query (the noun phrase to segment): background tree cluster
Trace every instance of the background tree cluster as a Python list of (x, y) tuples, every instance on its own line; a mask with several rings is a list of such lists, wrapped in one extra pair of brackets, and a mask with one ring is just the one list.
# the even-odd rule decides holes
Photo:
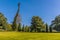
[(17, 16), (19, 15), (15, 14), (17, 15), (15, 16), (12, 24), (10, 24), (7, 22), (7, 18), (1, 13), (0, 14), (0, 30), (3, 29), (1, 30), (13, 31), (17, 31), (15, 30), (22, 32), (54, 32), (52, 31), (57, 32), (59, 32), (60, 30), (60, 15), (56, 16), (54, 20), (52, 21), (51, 25), (47, 25), (49, 24), (43, 22), (42, 18), (41, 18), (38, 16), (33, 16), (31, 20), (31, 25), (30, 26), (26, 25), (27, 26), (23, 25), (25, 24), (21, 25), (21, 21), (18, 25), (16, 22)]
[(5, 17), (0, 11), (0, 28), (4, 30), (7, 30), (6, 26), (7, 28), (7, 18), (5, 18)]

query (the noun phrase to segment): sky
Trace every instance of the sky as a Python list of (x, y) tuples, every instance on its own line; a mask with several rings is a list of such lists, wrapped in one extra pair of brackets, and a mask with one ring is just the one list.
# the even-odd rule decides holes
[(20, 5), (20, 14), (22, 26), (23, 24), (26, 25), (31, 25), (31, 20), (32, 16), (37, 16), (41, 17), (44, 22), (44, 23), (48, 23), (50, 25), (52, 20), (54, 20), (54, 18), (60, 14), (60, 0), (0, 0), (0, 12), (2, 12), (7, 19), (8, 23), (12, 23), (15, 15), (17, 11), (18, 7), (17, 3), (18, 5), (18, 2), (22, 3)]

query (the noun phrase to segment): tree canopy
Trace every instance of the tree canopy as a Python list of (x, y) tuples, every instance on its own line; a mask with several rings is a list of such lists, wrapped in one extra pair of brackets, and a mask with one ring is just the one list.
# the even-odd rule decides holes
[(60, 15), (59, 15), (57, 16), (56, 16), (54, 20), (52, 22), (51, 26), (52, 26), (54, 30), (60, 31)]
[(42, 19), (38, 16), (33, 16), (31, 21), (31, 25), (32, 27), (31, 28), (35, 30), (41, 30), (39, 29), (43, 28), (44, 21), (43, 23)]
[(7, 18), (5, 18), (5, 17), (1, 12), (0, 14), (0, 26), (3, 26), (1, 27), (0, 28), (1, 28), (6, 30), (7, 24)]

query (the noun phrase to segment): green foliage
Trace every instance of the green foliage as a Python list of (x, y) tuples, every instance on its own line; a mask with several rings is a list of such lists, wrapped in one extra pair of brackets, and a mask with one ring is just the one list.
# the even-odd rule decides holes
[(24, 32), (25, 31), (25, 27), (23, 23), (22, 31)]
[(14, 18), (14, 20), (12, 26), (13, 31), (15, 31), (17, 28), (17, 21), (16, 23), (18, 14), (18, 12)]
[(41, 27), (37, 28), (37, 32), (41, 32), (41, 28), (39, 28)]
[(7, 31), (12, 31), (12, 24), (7, 24)]
[(60, 15), (59, 15), (57, 16), (56, 16), (54, 20), (52, 22), (51, 26), (52, 26), (54, 30), (60, 31)]
[(5, 18), (5, 17), (1, 12), (0, 15), (0, 26), (2, 26), (2, 29), (7, 30), (7, 18)]
[(29, 32), (30, 30), (29, 31), (29, 26), (26, 25), (25, 28), (25, 32)]
[(19, 31), (21, 31), (21, 23), (19, 23), (18, 30)]
[(12, 30), (15, 31), (17, 26), (17, 25), (14, 21), (12, 25)]
[(46, 22), (46, 32), (48, 32), (48, 24)]
[(50, 28), (50, 32), (52, 32), (52, 27), (50, 25), (49, 30)]
[[(13, 21), (12, 26), (13, 31), (17, 30), (16, 31), (18, 30), (18, 24), (20, 26), (22, 24), (19, 24), (21, 19), (20, 18), (19, 12), (20, 10), (20, 3), (18, 3), (18, 9)], [(19, 28), (20, 28), (20, 27), (19, 26)]]
[[(31, 30), (40, 31), (42, 27), (43, 28), (43, 25), (44, 23), (43, 22), (42, 19), (39, 16), (34, 16), (32, 17), (31, 24), (32, 27), (31, 27)], [(38, 30), (37, 29), (38, 29)], [(39, 29), (40, 29), (40, 30)]]

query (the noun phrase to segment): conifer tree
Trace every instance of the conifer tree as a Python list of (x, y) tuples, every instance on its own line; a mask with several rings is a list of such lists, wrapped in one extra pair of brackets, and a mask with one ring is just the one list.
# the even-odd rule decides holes
[(49, 30), (50, 28), (50, 32), (52, 32), (52, 27), (50, 25)]
[(48, 24), (46, 22), (46, 32), (48, 32)]
[(19, 22), (18, 31), (21, 31), (21, 24)]
[(20, 3), (18, 3), (18, 9), (13, 21), (12, 25), (12, 29), (15, 31), (16, 30), (18, 30), (18, 26), (20, 23), (20, 19), (21, 21), (19, 13), (20, 9)]
[(23, 33), (25, 30), (25, 28), (23, 24), (22, 31)]

